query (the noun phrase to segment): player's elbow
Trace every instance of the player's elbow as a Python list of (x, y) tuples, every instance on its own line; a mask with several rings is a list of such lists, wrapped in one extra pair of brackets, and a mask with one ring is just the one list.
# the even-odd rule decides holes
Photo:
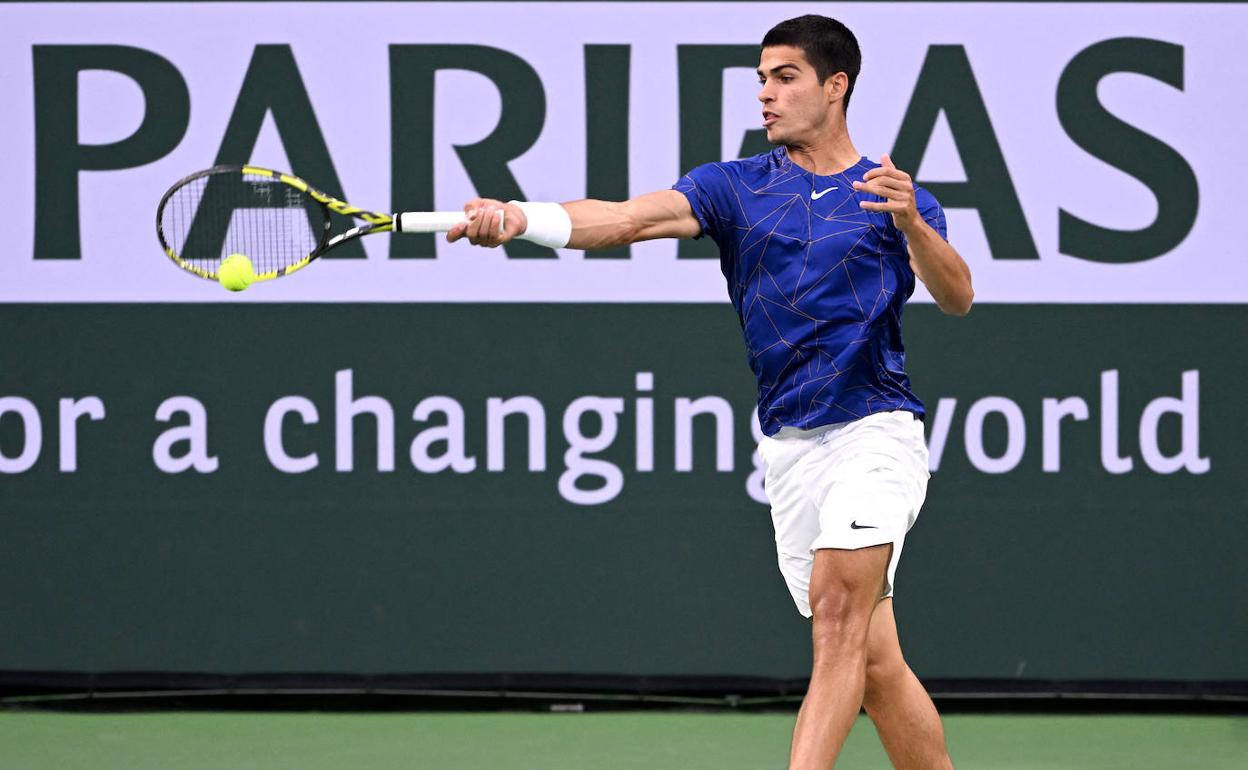
[(604, 237), (607, 242), (605, 248), (612, 248), (626, 246), (644, 239), (645, 221), (630, 201), (609, 204), (612, 213), (610, 224), (604, 231)]
[(636, 216), (630, 214), (621, 225), (616, 234), (616, 238), (620, 241), (620, 245), (629, 245), (636, 242), (647, 239), (647, 227), (646, 223)]
[(938, 304), (943, 313), (954, 316), (963, 317), (969, 313), (973, 303), (974, 295), (973, 289), (968, 285), (962, 289), (953, 293)]
[(573, 231), (567, 247), (584, 250), (605, 250), (627, 245), (637, 240), (642, 223), (626, 203), (585, 200), (564, 205), (573, 219)]

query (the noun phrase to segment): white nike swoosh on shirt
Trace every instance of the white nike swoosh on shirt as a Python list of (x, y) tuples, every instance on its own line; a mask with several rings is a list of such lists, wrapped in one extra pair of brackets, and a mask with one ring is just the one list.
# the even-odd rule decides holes
[(839, 189), (838, 187), (832, 187), (821, 191), (816, 192), (812, 191), (811, 198), (812, 200), (816, 200), (831, 191)]

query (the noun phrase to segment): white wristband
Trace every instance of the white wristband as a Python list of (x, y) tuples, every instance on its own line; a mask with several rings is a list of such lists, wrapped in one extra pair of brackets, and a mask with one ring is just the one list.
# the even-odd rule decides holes
[(571, 238), (572, 224), (570, 217), (562, 205), (558, 203), (542, 202), (526, 202), (513, 200), (508, 202), (518, 206), (525, 215), (527, 222), (526, 230), (519, 237), (529, 241), (553, 248), (564, 248)]

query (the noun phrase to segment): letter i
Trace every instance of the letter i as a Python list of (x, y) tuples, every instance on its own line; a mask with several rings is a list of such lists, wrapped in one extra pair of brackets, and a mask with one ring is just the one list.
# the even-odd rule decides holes
[[(635, 419), (636, 435), (636, 470), (640, 472), (654, 471), (654, 447), (653, 398), (639, 397), (637, 401), (637, 407)], [(635, 387), (638, 392), (649, 392), (653, 390), (653, 372), (637, 372), (635, 379)]]

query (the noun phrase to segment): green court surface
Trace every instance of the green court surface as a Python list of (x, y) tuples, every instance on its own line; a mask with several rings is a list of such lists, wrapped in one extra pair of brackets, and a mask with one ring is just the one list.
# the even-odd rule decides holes
[[(442, 770), (560, 770), (784, 768), (793, 714), (645, 713), (534, 714), (530, 713), (167, 713), (90, 714), (0, 712), (0, 767), (4, 770), (199, 770), (289, 770), (423, 768)], [(1248, 767), (1248, 718), (1242, 716), (952, 715), (945, 718), (950, 748), (958, 769), (1043, 770), (1062, 768), (1186, 768), (1213, 770)], [(850, 735), (838, 768), (889, 768), (871, 725), (863, 717)]]

